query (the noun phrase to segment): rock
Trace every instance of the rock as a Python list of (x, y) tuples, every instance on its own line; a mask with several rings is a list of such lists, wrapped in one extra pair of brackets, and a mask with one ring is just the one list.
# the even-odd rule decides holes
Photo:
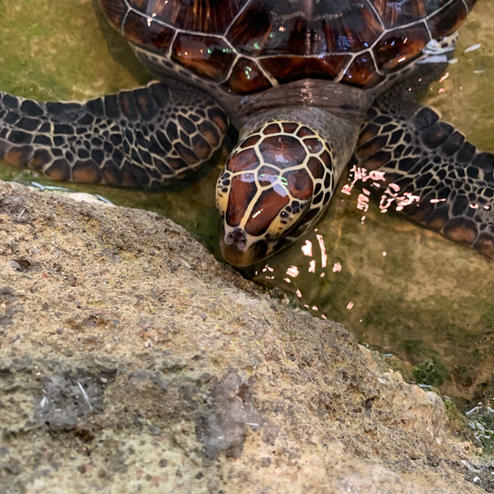
[(36, 192), (17, 184), (0, 183), (0, 422), (2, 429), (0, 453), (0, 490), (6, 494), (59, 492), (178, 493), (306, 493), (315, 494), (480, 493), (484, 490), (465, 479), (466, 465), (477, 464), (470, 443), (456, 440), (448, 429), (444, 404), (437, 394), (406, 383), (376, 354), (357, 344), (356, 339), (339, 325), (281, 305), (214, 258), (182, 228), (153, 213), (114, 206), (76, 202), (69, 198)]

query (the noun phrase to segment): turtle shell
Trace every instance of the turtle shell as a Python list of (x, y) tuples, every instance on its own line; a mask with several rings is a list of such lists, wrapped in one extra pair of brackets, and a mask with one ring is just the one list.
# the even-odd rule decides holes
[(214, 83), (227, 91), (244, 94), (260, 91), (281, 83), (307, 78), (328, 79), (363, 88), (373, 87), (420, 56), (427, 43), (432, 39), (439, 40), (457, 30), (477, 0), (215, 0), (100, 0), (104, 11), (111, 24), (122, 32), (132, 44), (184, 67), (198, 77)]

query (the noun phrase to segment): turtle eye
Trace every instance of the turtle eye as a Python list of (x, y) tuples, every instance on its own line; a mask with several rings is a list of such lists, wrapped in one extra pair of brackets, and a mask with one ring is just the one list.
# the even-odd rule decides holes
[(279, 216), (280, 218), (277, 226), (280, 231), (279, 235), (275, 235), (275, 237), (279, 237), (280, 235), (289, 231), (291, 233), (294, 225), (300, 221), (303, 221), (303, 216), (309, 209), (311, 205), (311, 200), (293, 200), (281, 211)]

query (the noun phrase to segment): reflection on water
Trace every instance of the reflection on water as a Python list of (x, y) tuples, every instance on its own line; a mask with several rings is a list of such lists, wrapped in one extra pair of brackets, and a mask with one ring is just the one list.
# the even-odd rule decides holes
[[(261, 265), (251, 274), (257, 282), (291, 295), (293, 301), (316, 315), (340, 321), (364, 342), (385, 352), (391, 365), (399, 368), (411, 380), (438, 387), (445, 393), (471, 409), (477, 400), (484, 400), (484, 408), (492, 396), (493, 290), (492, 266), (477, 253), (454, 244), (405, 220), (394, 213), (382, 214), (377, 203), (370, 201), (367, 187), (353, 188), (350, 182), (342, 182), (327, 215), (314, 231), (292, 248)], [(38, 0), (34, 21), (31, 0), (19, 0), (5, 4), (0, 20), (0, 64), (0, 88), (26, 96), (42, 99), (84, 99), (146, 82), (149, 78), (131, 55), (125, 43), (96, 16), (87, 0)], [(444, 118), (465, 132), (470, 140), (485, 150), (493, 151), (493, 35), (491, 23), (494, 13), (494, 4), (488, 0), (481, 0), (462, 30), (456, 55), (442, 79), (431, 86), (426, 101), (440, 110)], [(219, 168), (214, 170), (200, 183), (180, 192), (154, 194), (92, 186), (67, 186), (74, 189), (97, 193), (118, 204), (150, 209), (170, 217), (196, 235), (217, 255), (218, 221), (214, 204), (214, 188)], [(35, 174), (2, 167), (0, 178), (49, 183)], [(398, 197), (392, 189), (380, 209), (399, 209), (400, 201), (413, 201), (414, 197)], [(379, 182), (379, 173), (369, 178)]]

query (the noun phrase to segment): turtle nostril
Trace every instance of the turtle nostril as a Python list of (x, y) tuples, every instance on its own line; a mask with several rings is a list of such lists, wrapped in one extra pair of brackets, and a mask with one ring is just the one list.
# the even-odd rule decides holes
[(247, 243), (246, 236), (243, 230), (238, 227), (227, 234), (225, 239), (225, 243), (229, 245), (235, 244), (237, 248), (242, 250), (245, 249), (246, 243)]

